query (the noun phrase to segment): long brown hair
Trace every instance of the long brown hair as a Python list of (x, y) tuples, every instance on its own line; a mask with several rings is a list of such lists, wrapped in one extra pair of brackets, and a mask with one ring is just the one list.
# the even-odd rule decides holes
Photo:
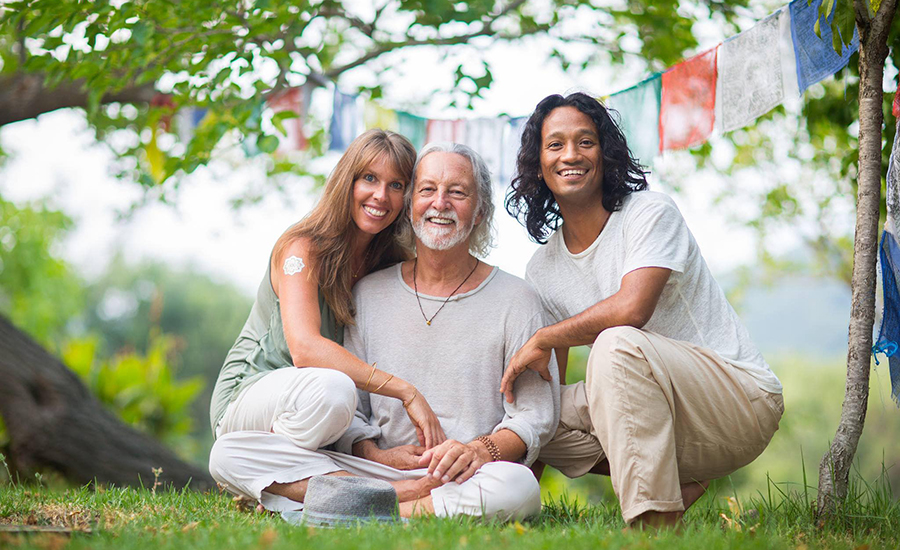
[[(273, 265), (281, 265), (283, 252), (295, 240), (302, 237), (310, 239), (315, 258), (313, 275), (337, 321), (345, 326), (353, 324), (354, 309), (352, 297), (351, 245), (356, 225), (352, 218), (353, 184), (375, 160), (385, 154), (406, 185), (410, 184), (416, 153), (414, 147), (407, 138), (393, 132), (374, 129), (362, 134), (351, 143), (328, 178), (322, 198), (313, 210), (299, 222), (290, 227), (276, 242), (273, 252)], [(405, 206), (391, 226), (374, 236), (360, 272), (364, 274), (411, 258), (411, 253), (394, 238), (407, 217)]]

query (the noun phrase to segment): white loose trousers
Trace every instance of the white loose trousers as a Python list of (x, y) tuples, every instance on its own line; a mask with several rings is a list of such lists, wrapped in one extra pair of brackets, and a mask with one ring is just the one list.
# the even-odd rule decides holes
[[(320, 449), (338, 439), (348, 427), (355, 411), (357, 395), (353, 382), (345, 374), (330, 369), (288, 367), (274, 371), (243, 391), (229, 407), (217, 429), (217, 440), (211, 451), (209, 469), (214, 479), (232, 493), (256, 500), (271, 511), (302, 510), (302, 504), (264, 490), (273, 483), (288, 483), (339, 471), (389, 481), (417, 479), (427, 475), (427, 469), (402, 471), (382, 464), (345, 454)], [(530, 469), (522, 465), (508, 462), (495, 462), (483, 465), (473, 477), (461, 484), (452, 482), (430, 491), (437, 516), (468, 515), (506, 520), (523, 518), (538, 514), (541, 506), (539, 486)]]

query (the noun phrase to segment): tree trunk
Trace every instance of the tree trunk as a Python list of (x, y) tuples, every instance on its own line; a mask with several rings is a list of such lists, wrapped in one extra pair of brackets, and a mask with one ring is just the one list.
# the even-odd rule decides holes
[(11, 440), (9, 462), (15, 473), (30, 477), (38, 469), (49, 467), (61, 472), (66, 478), (82, 485), (94, 481), (123, 486), (153, 486), (155, 478), (153, 468), (162, 468), (159, 482), (199, 490), (207, 490), (216, 486), (207, 471), (185, 463), (157, 441), (124, 424), (98, 402), (74, 373), (0, 315), (0, 412)]
[[(17, 73), (0, 77), (0, 126), (25, 119), (34, 118), (43, 113), (63, 108), (74, 107), (87, 107), (88, 93), (82, 81), (64, 81), (49, 89), (45, 84), (43, 75), (36, 73)], [(115, 93), (105, 95), (102, 99), (103, 103), (117, 102), (136, 103), (149, 103), (156, 94), (154, 83), (149, 83), (139, 87), (127, 88)]]
[(823, 457), (819, 469), (818, 513), (824, 516), (832, 515), (847, 495), (850, 469), (864, 425), (867, 408), (875, 302), (877, 244), (881, 181), (882, 114), (884, 61), (888, 52), (887, 36), (894, 14), (896, 0), (883, 0), (877, 14), (869, 14), (869, 0), (855, 0), (857, 26), (860, 40), (859, 55), (859, 144), (857, 217), (855, 233), (852, 281), (852, 296), (845, 396), (840, 423), (830, 448)]

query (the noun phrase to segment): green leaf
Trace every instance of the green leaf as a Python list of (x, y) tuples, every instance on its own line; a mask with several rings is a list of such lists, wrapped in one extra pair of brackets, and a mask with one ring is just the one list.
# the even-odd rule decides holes
[(279, 144), (279, 140), (276, 136), (266, 135), (258, 139), (257, 144), (258, 148), (262, 151), (270, 154), (274, 152), (277, 148)]

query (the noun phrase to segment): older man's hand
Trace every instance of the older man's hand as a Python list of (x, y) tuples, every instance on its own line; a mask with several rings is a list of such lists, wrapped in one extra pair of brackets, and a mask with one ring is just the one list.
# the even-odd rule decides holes
[(363, 440), (354, 444), (352, 449), (353, 455), (393, 467), (400, 470), (409, 470), (421, 468), (419, 462), (425, 450), (425, 447), (414, 445), (405, 445), (382, 450), (377, 446), (373, 440)]
[(462, 483), (470, 478), (484, 464), (491, 461), (490, 454), (484, 445), (476, 441), (466, 444), (453, 440), (448, 440), (435, 447), (424, 452), (419, 462), (419, 467), (428, 465), (428, 473), (433, 479), (438, 480), (442, 483), (447, 483), (451, 481)]
[(420, 464), (420, 460), (425, 451), (424, 447), (416, 445), (404, 445), (388, 449), (381, 450), (373, 460), (400, 470), (411, 470), (421, 468)]

